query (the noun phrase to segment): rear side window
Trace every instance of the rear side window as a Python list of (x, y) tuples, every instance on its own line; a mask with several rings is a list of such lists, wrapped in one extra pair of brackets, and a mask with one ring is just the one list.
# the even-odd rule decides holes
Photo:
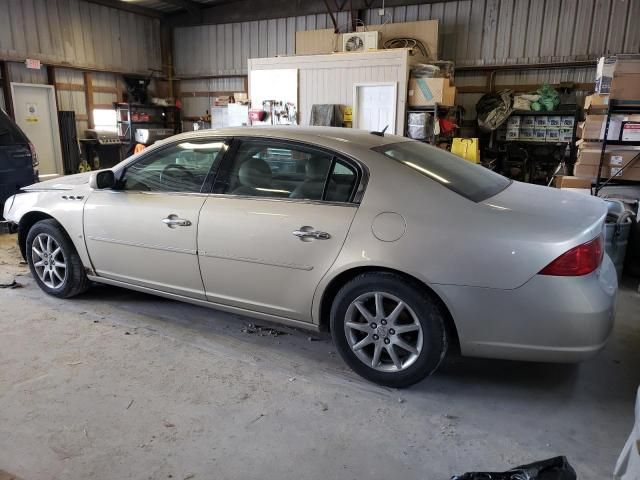
[(421, 174), (439, 183), (445, 187), (475, 202), (479, 202), (495, 195), (506, 188), (512, 182), (504, 177), (481, 166), (469, 162), (444, 150), (415, 141), (409, 141), (380, 146), (372, 149), (403, 164)]

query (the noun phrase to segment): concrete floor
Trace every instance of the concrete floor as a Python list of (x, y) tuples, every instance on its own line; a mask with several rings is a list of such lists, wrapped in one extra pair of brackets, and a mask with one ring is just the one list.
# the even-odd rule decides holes
[(328, 337), (279, 327), (287, 335), (248, 333), (249, 319), (111, 287), (95, 287), (77, 299), (62, 301), (42, 294), (19, 261), (14, 236), (0, 235), (0, 273), (16, 276), (23, 288), (0, 290), (0, 469), (26, 480), (55, 479), (360, 479), (365, 478), (442, 479), (471, 470), (499, 470), (564, 453), (575, 467), (581, 480), (610, 478), (614, 463), (632, 425), (634, 396), (640, 380), (640, 295), (630, 288), (621, 290), (616, 329), (607, 347), (597, 358), (578, 366), (538, 364), (456, 358), (450, 358), (435, 376), (407, 390), (398, 391), (369, 384), (351, 373), (336, 354)]

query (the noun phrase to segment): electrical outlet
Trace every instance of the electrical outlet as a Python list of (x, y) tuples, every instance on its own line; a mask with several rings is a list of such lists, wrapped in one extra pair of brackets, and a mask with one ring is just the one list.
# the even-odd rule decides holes
[(378, 11), (378, 15), (380, 16), (384, 16), (385, 14), (385, 9), (383, 8), (379, 8)]

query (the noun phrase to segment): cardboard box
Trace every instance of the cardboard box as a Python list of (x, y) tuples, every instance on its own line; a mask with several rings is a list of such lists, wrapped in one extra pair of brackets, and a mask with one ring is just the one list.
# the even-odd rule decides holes
[(546, 131), (545, 141), (553, 143), (554, 142), (559, 142), (560, 130), (557, 128), (547, 128)]
[(640, 167), (636, 167), (634, 166), (623, 170), (619, 167), (611, 167), (609, 173), (612, 176), (625, 180), (640, 181)]
[(638, 101), (640, 104), (640, 73), (630, 74), (623, 74), (614, 76), (610, 88), (610, 98), (615, 100)]
[(444, 105), (451, 106), (455, 105), (456, 88), (450, 85), (449, 79), (443, 78), (410, 78), (409, 82), (408, 101), (408, 106), (430, 106), (438, 103)]
[[(618, 147), (610, 146), (605, 153), (603, 165), (607, 167), (626, 167), (627, 164), (633, 161), (633, 166), (628, 168), (635, 168), (640, 167), (640, 158), (633, 160), (640, 152), (640, 147), (630, 147), (620, 146)], [(579, 146), (577, 157), (577, 161), (584, 165), (598, 165), (600, 161), (602, 144), (598, 142), (592, 142)]]
[(535, 128), (534, 131), (534, 141), (546, 142), (546, 128)]
[(521, 126), (522, 122), (522, 117), (517, 115), (511, 115), (507, 120), (507, 127), (513, 127), (518, 128)]
[(521, 127), (527, 127), (534, 128), (535, 126), (535, 116), (527, 115), (529, 116), (523, 116), (521, 122)]
[(554, 184), (556, 188), (567, 188), (590, 189), (591, 187), (591, 183), (590, 179), (586, 179), (581, 177), (573, 176), (566, 176), (560, 175), (555, 177), (555, 182)]
[[(597, 177), (598, 165), (587, 165), (577, 162), (574, 166), (574, 176), (582, 178), (592, 179)], [(609, 168), (603, 166), (601, 173), (601, 177), (609, 177)]]
[(507, 128), (506, 135), (506, 140), (509, 141), (518, 140), (520, 135), (520, 131), (519, 128), (515, 127), (510, 127), (512, 128)]
[(640, 123), (636, 122), (624, 122), (622, 128), (622, 141), (640, 141)]
[[(613, 88), (614, 78), (618, 76), (630, 74), (640, 74), (640, 55), (634, 54), (622, 55), (603, 57), (599, 59), (596, 72), (595, 88), (595, 92), (601, 94), (607, 94), (612, 92)], [(637, 98), (627, 98), (629, 99), (638, 99)], [(619, 98), (613, 96), (610, 98)]]
[(588, 111), (593, 107), (595, 109), (600, 109), (607, 108), (609, 104), (609, 94), (593, 94), (585, 97), (584, 109)]
[(573, 128), (575, 123), (575, 117), (573, 116), (562, 116), (561, 119), (561, 128)]
[(573, 139), (573, 129), (571, 128), (562, 128), (560, 129), (559, 138), (559, 142), (571, 142)]
[[(606, 125), (606, 115), (590, 115), (592, 114), (586, 116), (585, 122), (578, 130), (578, 137), (587, 140), (600, 140), (604, 139), (604, 133)], [(623, 122), (633, 122), (640, 121), (640, 115), (612, 115), (610, 120), (608, 136), (607, 135), (608, 140), (618, 140), (620, 137)]]
[(538, 128), (545, 128), (548, 126), (547, 121), (547, 116), (545, 115), (541, 115), (539, 116), (535, 116), (535, 127)]
[(551, 115), (547, 117), (547, 127), (552, 128), (560, 128), (562, 125), (562, 116)]
[(520, 130), (519, 139), (522, 140), (526, 140), (531, 141), (535, 139), (535, 129), (531, 127), (521, 127)]

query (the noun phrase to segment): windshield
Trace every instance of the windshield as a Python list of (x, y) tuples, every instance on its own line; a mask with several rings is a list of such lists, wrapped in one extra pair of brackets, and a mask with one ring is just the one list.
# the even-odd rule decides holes
[(510, 184), (510, 180), (481, 166), (469, 162), (444, 150), (416, 141), (408, 141), (375, 147), (374, 150), (407, 166), (419, 173), (439, 183), (445, 187), (475, 202), (479, 202), (495, 195), (506, 188)]

